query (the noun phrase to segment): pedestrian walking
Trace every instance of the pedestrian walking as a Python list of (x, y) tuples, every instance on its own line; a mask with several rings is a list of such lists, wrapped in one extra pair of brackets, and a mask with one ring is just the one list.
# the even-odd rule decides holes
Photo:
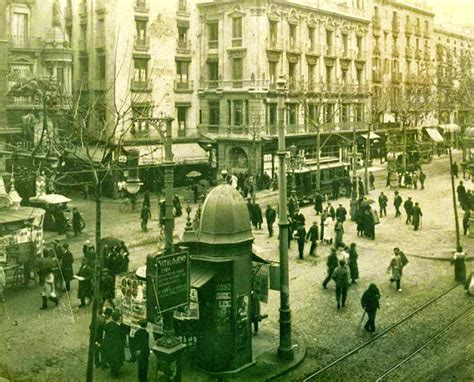
[(352, 283), (352, 284), (356, 284), (356, 280), (359, 278), (358, 261), (358, 255), (355, 243), (351, 243), (349, 248), (348, 251), (349, 257), (348, 264), (349, 266)]
[(466, 272), (465, 259), (466, 255), (461, 246), (458, 246), (455, 253), (454, 251), (453, 257), (451, 260), (451, 264), (454, 265), (455, 275), (455, 281), (464, 284), (466, 280)]
[(147, 207), (151, 208), (151, 206), (150, 195), (148, 191), (147, 190), (144, 194), (144, 197), (142, 206), (147, 206)]
[(366, 192), (365, 191), (364, 184), (361, 178), (362, 177), (358, 177), (358, 184), (359, 198), (365, 196)]
[(395, 216), (396, 217), (397, 217), (401, 216), (400, 207), (402, 203), (402, 199), (398, 191), (395, 191), (394, 200), (394, 206), (396, 211)]
[(93, 290), (92, 283), (93, 271), (91, 267), (89, 262), (83, 258), (81, 266), (75, 278), (79, 280), (78, 293), (78, 298), (81, 303), (78, 307), (86, 307), (86, 299), (92, 300)]
[(299, 225), (296, 231), (296, 237), (298, 244), (298, 248), (299, 258), (303, 260), (304, 251), (304, 247), (306, 239), (306, 232), (305, 227), (303, 224), (299, 224)]
[(466, 203), (466, 196), (467, 194), (466, 189), (463, 183), (463, 181), (460, 181), (458, 186), (457, 187), (457, 194), (459, 202), (463, 209)]
[(182, 208), (180, 200), (178, 195), (176, 193), (173, 198), (173, 199), (174, 215), (175, 217), (179, 217), (182, 216)]
[(319, 235), (317, 222), (315, 220), (312, 225), (309, 229), (306, 236), (306, 240), (309, 240), (311, 243), (309, 254), (311, 256), (315, 256), (315, 252), (317, 248), (317, 242)]
[(361, 299), (361, 303), (362, 307), (367, 314), (368, 315), (368, 319), (364, 327), (368, 332), (375, 332), (375, 323), (376, 313), (380, 306), (379, 302), (380, 298), (380, 294), (379, 290), (375, 284), (371, 283), (368, 288), (363, 294)]
[(459, 167), (458, 166), (457, 162), (455, 162), (452, 164), (451, 171), (452, 175), (457, 178), (458, 178)]
[(112, 315), (112, 320), (106, 324), (104, 329), (103, 352), (107, 363), (110, 367), (112, 377), (118, 377), (121, 368), (125, 359), (125, 345), (126, 333), (120, 321), (122, 317), (118, 311), (114, 311)]
[(371, 208), (372, 207), (368, 206), (364, 209), (364, 233), (366, 238), (373, 240), (375, 240), (375, 221), (374, 210), (373, 212)]
[(422, 191), (425, 187), (424, 186), (426, 178), (426, 175), (421, 169), (419, 173), (419, 178), (421, 189)]
[(4, 297), (4, 289), (6, 286), (6, 275), (3, 267), (1, 265), (0, 268), (0, 302), (5, 302)]
[(328, 203), (327, 208), (326, 208), (328, 212), (328, 213), (333, 221), (334, 221), (336, 217), (336, 213), (334, 207), (330, 204), (332, 203)]
[(151, 219), (151, 212), (149, 207), (145, 205), (144, 205), (141, 210), (140, 214), (141, 220), (141, 227), (143, 232), (147, 232), (147, 224), (149, 219)]
[(402, 272), (403, 268), (408, 262), (408, 261), (402, 251), (398, 248), (394, 248), (394, 254), (391, 259), (389, 266), (387, 269), (388, 274), (391, 270), (391, 277), (390, 282), (396, 282), (396, 288), (398, 292), (402, 292), (401, 285)]
[(420, 207), (418, 202), (417, 201), (412, 209), (411, 216), (412, 214), (412, 223), (414, 227), (415, 232), (416, 231), (419, 229), (421, 221), (423, 215)]
[(253, 205), (254, 211), (254, 216), (256, 229), (260, 230), (263, 222), (262, 211), (260, 206), (258, 203), (254, 203), (254, 207)]
[(270, 237), (274, 236), (273, 235), (273, 225), (276, 219), (276, 211), (270, 206), (272, 205), (267, 205), (267, 210), (266, 208), (265, 214), (267, 225), (269, 236)]
[(474, 263), (472, 263), (471, 267), (471, 271), (466, 280), (464, 288), (465, 289), (467, 294), (471, 296), (474, 296)]
[(357, 236), (360, 237), (364, 236), (365, 226), (365, 210), (359, 207), (356, 213), (356, 217), (357, 231)]
[(338, 218), (334, 226), (335, 236), (335, 247), (338, 248), (342, 246), (343, 246), (343, 239), (344, 229), (342, 221)]
[(44, 279), (42, 287), (42, 294), (41, 292), (42, 300), (42, 310), (47, 309), (47, 304), (48, 300), (54, 302), (56, 306), (59, 304), (59, 300), (56, 294), (55, 285), (55, 280), (53, 270), (50, 268), (46, 268), (42, 271), (44, 271)]
[(384, 192), (381, 192), (378, 199), (379, 204), (380, 216), (380, 217), (388, 215), (387, 214), (387, 210), (386, 210), (388, 203), (388, 199)]
[(406, 221), (406, 225), (411, 224), (412, 220), (413, 204), (412, 198), (411, 197), (407, 197), (409, 198), (404, 202), (404, 208), (407, 216)]
[(469, 228), (469, 222), (471, 215), (471, 211), (468, 207), (465, 212), (463, 216), (463, 234), (466, 236)]
[(137, 359), (138, 379), (139, 382), (148, 382), (148, 370), (150, 349), (149, 346), (149, 334), (147, 330), (147, 323), (148, 323), (146, 319), (141, 319), (139, 322), (140, 327), (135, 333), (134, 339)]
[(371, 190), (375, 190), (375, 177), (373, 173), (374, 172), (369, 172), (369, 185)]
[(323, 199), (320, 193), (321, 192), (316, 192), (316, 194), (314, 198), (314, 208), (316, 212), (316, 215), (322, 214), (323, 212)]
[(74, 233), (74, 234), (76, 237), (81, 234), (81, 222), (82, 218), (77, 208), (73, 208), (72, 217), (72, 226)]
[(327, 289), (327, 285), (331, 280), (333, 274), (338, 265), (338, 261), (336, 249), (332, 247), (330, 254), (327, 259), (326, 266), (327, 264), (327, 275), (322, 285), (324, 289)]
[(336, 284), (336, 296), (337, 308), (338, 310), (341, 306), (344, 307), (346, 302), (347, 292), (349, 285), (349, 271), (345, 261), (340, 259), (338, 266), (333, 273), (332, 278)]
[(418, 188), (418, 176), (415, 171), (412, 176), (412, 181), (414, 189), (417, 190)]
[[(105, 325), (110, 322), (112, 313), (113, 312), (111, 308), (107, 308), (104, 310), (99, 312), (97, 318), (95, 330), (95, 344), (94, 361), (96, 368), (101, 367), (107, 367), (104, 357), (103, 352), (103, 345)], [(90, 331), (92, 328), (90, 325)]]
[(338, 219), (343, 223), (346, 221), (347, 211), (343, 205), (341, 204), (338, 205), (340, 206), (336, 209), (335, 213), (336, 219)]
[(74, 274), (73, 269), (73, 263), (74, 261), (72, 253), (69, 249), (69, 244), (64, 242), (63, 247), (63, 252), (61, 260), (61, 264), (60, 266), (62, 278), (64, 281), (65, 287), (65, 291), (70, 292), (70, 282), (73, 278)]

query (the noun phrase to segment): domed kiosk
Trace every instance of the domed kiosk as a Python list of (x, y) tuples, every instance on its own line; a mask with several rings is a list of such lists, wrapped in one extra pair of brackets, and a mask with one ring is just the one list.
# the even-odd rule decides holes
[(199, 332), (197, 346), (197, 365), (203, 369), (213, 372), (236, 372), (252, 364), (252, 338), (250, 324), (250, 298), (252, 283), (252, 244), (254, 239), (252, 233), (248, 209), (242, 195), (230, 185), (224, 184), (216, 187), (208, 195), (203, 205), (199, 227), (196, 233), (194, 242), (182, 243), (189, 247), (191, 258), (191, 285), (197, 290), (199, 305)]

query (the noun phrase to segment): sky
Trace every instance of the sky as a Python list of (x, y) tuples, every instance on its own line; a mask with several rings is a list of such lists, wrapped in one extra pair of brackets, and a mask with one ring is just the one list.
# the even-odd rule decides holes
[(449, 21), (455, 24), (474, 24), (474, 0), (426, 0), (427, 5), (432, 6), (435, 14), (436, 14), (436, 18), (435, 22), (439, 23), (443, 23)]

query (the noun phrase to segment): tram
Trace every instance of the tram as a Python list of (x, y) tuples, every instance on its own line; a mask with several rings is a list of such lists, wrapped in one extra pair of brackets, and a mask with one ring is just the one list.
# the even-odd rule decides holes
[[(292, 180), (292, 175), (295, 174), (296, 194), (300, 205), (313, 203), (317, 188), (317, 164), (315, 160), (306, 160), (302, 166), (288, 173), (288, 193), (291, 194)], [(332, 193), (332, 183), (334, 179), (338, 179), (340, 186), (340, 195), (345, 195), (345, 185), (350, 179), (350, 163), (341, 162), (338, 158), (323, 158), (320, 162), (320, 191), (321, 195), (327, 194), (330, 196)]]

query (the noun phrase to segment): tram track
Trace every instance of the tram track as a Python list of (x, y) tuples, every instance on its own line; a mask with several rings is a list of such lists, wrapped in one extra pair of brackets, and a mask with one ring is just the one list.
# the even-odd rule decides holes
[[(326, 376), (332, 373), (343, 365), (345, 361), (354, 359), (360, 356), (362, 350), (370, 345), (378, 345), (385, 339), (389, 341), (392, 339), (398, 340), (404, 336), (395, 332), (404, 328), (403, 323), (407, 323), (407, 329), (410, 329), (410, 324), (411, 319), (416, 317), (423, 318), (419, 313), (427, 309), (432, 307), (445, 296), (449, 295), (452, 291), (456, 290), (460, 285), (456, 284), (431, 299), (398, 321), (392, 324), (378, 333), (372, 338), (356, 347), (320, 369), (315, 371), (303, 379), (304, 382), (323, 380), (346, 380), (337, 373), (333, 374), (333, 378)], [(387, 370), (387, 366), (377, 368), (379, 372), (371, 378), (363, 378), (366, 380), (374, 380), (380, 375), (380, 370)], [(446, 305), (441, 305), (442, 310), (434, 315), (441, 318), (443, 310), (446, 310)], [(429, 338), (430, 343), (439, 336), (439, 330)], [(424, 340), (423, 344), (413, 351), (408, 350), (411, 354), (417, 352), (420, 347), (427, 346)], [(455, 316), (461, 320), (463, 316), (462, 314), (469, 314), (463, 310), (461, 315)], [(392, 371), (399, 367), (398, 365), (407, 362), (402, 359), (396, 366)], [(369, 353), (374, 350), (367, 350)], [(355, 366), (351, 363), (351, 367)], [(325, 378), (321, 378), (324, 374)], [(405, 357), (406, 351), (403, 354)], [(362, 363), (367, 361), (362, 360)], [(472, 306), (469, 311), (473, 309)], [(372, 349), (372, 347), (367, 348)]]

